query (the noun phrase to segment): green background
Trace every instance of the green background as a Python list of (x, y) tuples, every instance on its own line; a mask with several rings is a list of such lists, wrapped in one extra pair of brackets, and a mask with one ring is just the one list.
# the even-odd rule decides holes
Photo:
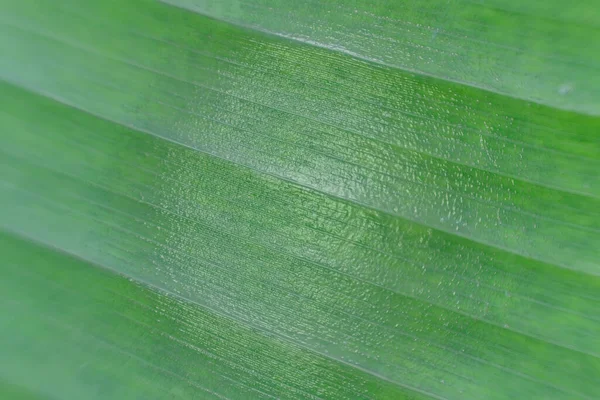
[[(499, 94), (469, 86), (471, 77), (485, 84), (487, 76), (440, 63), (435, 68), (464, 75), (457, 84), (409, 59), (402, 59), (420, 74), (405, 71), (404, 64), (365, 61), (386, 48), (380, 37), (360, 57), (314, 45), (323, 38), (308, 35), (303, 42), (267, 33), (285, 22), (278, 16), (298, 2), (272, 2), (281, 13), (251, 12), (236, 2), (193, 2), (208, 17), (155, 1), (2, 0), (0, 20), (0, 209), (2, 269), (0, 297), (0, 390), (9, 398), (189, 398), (594, 399), (600, 390), (600, 119), (593, 116), (595, 75), (579, 67), (568, 70), (574, 79), (590, 78), (588, 87), (557, 99), (549, 95), (566, 64), (530, 61), (552, 78), (534, 81), (517, 65), (495, 68), (505, 84)], [(568, 40), (593, 23), (596, 14), (573, 11), (562, 16), (581, 28), (554, 22), (537, 9), (518, 9), (536, 15), (530, 28), (565, 29), (565, 40), (546, 50), (591, 63), (599, 56), (574, 50), (594, 43), (593, 34), (573, 48)], [(333, 30), (354, 29), (353, 22), (378, 33), (367, 21), (311, 10), (285, 24), (290, 30), (316, 16)], [(518, 32), (490, 16), (489, 31), (505, 32), (510, 42)], [(542, 30), (529, 38), (542, 46), (548, 39)], [(513, 88), (516, 79), (524, 79), (528, 95)], [(252, 30), (210, 18), (214, 16), (256, 28)], [(347, 35), (347, 46), (363, 46)], [(464, 48), (481, 47), (461, 38)]]

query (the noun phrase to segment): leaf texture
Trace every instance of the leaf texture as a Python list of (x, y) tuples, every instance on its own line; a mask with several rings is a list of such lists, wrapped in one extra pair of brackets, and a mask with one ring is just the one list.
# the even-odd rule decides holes
[[(14, 398), (224, 398), (505, 399), (509, 398), (594, 399), (600, 389), (600, 119), (594, 116), (596, 78), (587, 67), (547, 60), (537, 55), (546, 53), (592, 65), (597, 55), (583, 56), (575, 50), (593, 45), (595, 14), (573, 10), (563, 15), (564, 25), (550, 19), (539, 7), (507, 3), (511, 13), (470, 3), (461, 11), (473, 18), (486, 14), (479, 42), (447, 34), (439, 45), (450, 52), (455, 42), (467, 51), (467, 58), (435, 58), (427, 47), (402, 58), (403, 45), (396, 43), (391, 54), (381, 34), (403, 26), (390, 14), (386, 24), (370, 26), (370, 19), (393, 5), (378, 1), (371, 16), (358, 4), (355, 15), (334, 13), (342, 4), (316, 2), (325, 12), (294, 10), (313, 4), (285, 1), (238, 3), (129, 1), (3, 0), (0, 21), (1, 128), (0, 211), (2, 262), (0, 333), (0, 392)], [(487, 43), (501, 31), (508, 44), (519, 34), (530, 38), (521, 45), (550, 46), (512, 59)], [(489, 67), (502, 77), (502, 88), (468, 61), (477, 50), (494, 55)], [(434, 12), (411, 4), (402, 14), (416, 27)], [(552, 95), (568, 71), (578, 84), (570, 95)], [(507, 28), (531, 13), (537, 15), (526, 33)], [(553, 44), (540, 37), (565, 25), (565, 38)], [(362, 43), (355, 25), (379, 38)], [(546, 80), (530, 78), (533, 70), (547, 73)], [(409, 32), (402, 43), (423, 43)], [(590, 31), (587, 39), (574, 48), (575, 38)], [(419, 55), (434, 61), (419, 64)], [(580, 78), (591, 81), (580, 90)]]
[(508, 0), (459, 0), (401, 1), (379, 0), (322, 1), (258, 0), (162, 0), (167, 3), (280, 36), (347, 53), (356, 57), (516, 97), (557, 107), (596, 115), (600, 114), (600, 11), (595, 0), (580, 0), (566, 4), (560, 0), (534, 1)]

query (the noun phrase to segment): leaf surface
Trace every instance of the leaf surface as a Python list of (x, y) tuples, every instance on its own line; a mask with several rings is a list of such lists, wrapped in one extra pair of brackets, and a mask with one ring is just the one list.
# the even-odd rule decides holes
[[(3, 1), (0, 19), (1, 133), (0, 208), (2, 271), (0, 350), (9, 361), (0, 364), (0, 391), (42, 398), (277, 398), (504, 399), (508, 398), (593, 399), (600, 389), (600, 118), (533, 101), (515, 90), (502, 94), (369, 61), (342, 52), (224, 22), (164, 3), (147, 0), (88, 2), (65, 0)], [(222, 1), (217, 11), (234, 16)]]

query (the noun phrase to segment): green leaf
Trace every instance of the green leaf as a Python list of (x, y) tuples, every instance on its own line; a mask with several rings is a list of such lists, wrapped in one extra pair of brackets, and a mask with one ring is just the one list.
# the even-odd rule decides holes
[[(525, 399), (593, 399), (600, 391), (600, 129), (596, 75), (588, 70), (599, 55), (577, 51), (594, 43), (596, 13), (583, 3), (555, 20), (548, 17), (558, 3), (550, 2), (547, 9), (507, 1), (505, 10), (473, 3), (401, 8), (379, 0), (368, 15), (366, 2), (357, 2), (355, 16), (340, 12), (353, 4), (321, 3), (321, 12), (301, 2), (175, 2), (175, 6), (153, 1), (0, 0), (0, 135), (0, 252), (3, 256), (0, 298), (0, 394), (7, 398), (138, 399), (188, 398)], [(408, 26), (397, 21), (399, 12), (411, 26), (423, 26), (442, 11), (481, 22), (468, 38), (455, 34), (460, 18), (440, 34), (439, 46), (449, 51), (459, 44), (467, 55), (449, 59), (425, 47), (405, 54), (398, 44), (385, 63), (377, 62), (390, 48), (384, 37)], [(524, 46), (539, 46), (539, 52), (513, 53), (497, 50), (526, 34), (510, 26), (532, 16)], [(472, 64), (476, 51), (484, 51), (502, 86)], [(554, 95), (565, 74), (572, 74), (573, 92)], [(565, 38), (552, 42), (547, 33), (563, 29)], [(425, 45), (423, 40), (408, 35), (403, 43)], [(350, 32), (373, 35), (368, 44)], [(565, 62), (550, 62), (545, 53)]]
[(568, 4), (560, 0), (431, 0), (427, 1), (357, 0), (306, 0), (302, 1), (280, 0), (162, 0), (177, 6), (280, 36), (347, 53), (360, 58), (536, 102), (596, 115), (600, 114), (600, 9), (596, 0), (577, 0)]

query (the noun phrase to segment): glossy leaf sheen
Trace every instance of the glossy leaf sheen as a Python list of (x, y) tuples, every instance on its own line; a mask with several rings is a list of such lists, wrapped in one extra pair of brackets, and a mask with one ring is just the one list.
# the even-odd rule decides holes
[(421, 1), (399, 0), (332, 0), (328, 1), (316, 0), (293, 1), (287, 0), (161, 0), (170, 4), (284, 37), (343, 52), (360, 58), (497, 92), (510, 96), (595, 115), (600, 115), (600, 10), (595, 0), (578, 0), (567, 4), (559, 0), (532, 1), (512, 0), (435, 0)]
[[(549, 95), (565, 71), (582, 80), (597, 55), (583, 56), (567, 45), (586, 29), (592, 30), (596, 14), (570, 12), (564, 41), (540, 51), (581, 62), (581, 68), (520, 57), (521, 62), (552, 77), (538, 82), (495, 49), (457, 36), (438, 45), (450, 52), (456, 41), (466, 52), (488, 51), (508, 66), (493, 67), (505, 86), (497, 87), (479, 70), (453, 68), (470, 62), (445, 58), (431, 71), (410, 57), (434, 57), (425, 49), (403, 59), (399, 43), (387, 62), (374, 62), (388, 47), (378, 35), (405, 25), (394, 22), (370, 26), (369, 19), (392, 3), (380, 1), (372, 14), (327, 13), (303, 12), (288, 25), (282, 18), (296, 2), (174, 1), (174, 5), (151, 1), (1, 0), (0, 29), (0, 135), (0, 251), (3, 255), (0, 297), (0, 393), (11, 398), (177, 398), (594, 399), (600, 389), (600, 119), (593, 115), (595, 80), (563, 101)], [(521, 13), (535, 16), (530, 40), (561, 25), (526, 5), (498, 21), (497, 10), (471, 5), (498, 22), (480, 35), (518, 35), (507, 27)], [(344, 50), (336, 36), (351, 31), (373, 34), (367, 46), (357, 37), (343, 34)], [(412, 25), (434, 12), (404, 13)], [(318, 26), (331, 26), (333, 43), (322, 42), (328, 31)], [(404, 43), (418, 43), (419, 37), (406, 34)], [(528, 96), (514, 85), (522, 78)]]

